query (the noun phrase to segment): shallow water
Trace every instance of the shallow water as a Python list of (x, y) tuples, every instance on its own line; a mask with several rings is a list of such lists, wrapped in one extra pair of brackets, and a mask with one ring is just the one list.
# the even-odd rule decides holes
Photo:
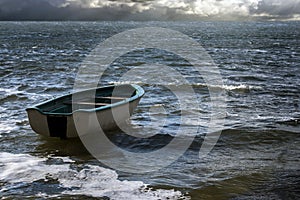
[[(250, 22), (246, 23), (224, 22), (149, 22), (145, 23), (131, 22), (0, 22), (0, 196), (14, 199), (19, 198), (73, 198), (78, 199), (94, 197), (114, 199), (255, 199), (299, 199), (300, 171), (300, 144), (300, 99), (300, 50), (299, 46), (300, 30), (299, 22)], [(132, 133), (145, 137), (154, 136), (149, 139), (142, 139), (126, 135), (119, 131), (109, 136), (113, 143), (128, 151), (143, 153), (160, 149), (173, 139), (180, 125), (192, 130), (199, 127), (197, 132), (187, 133), (196, 137), (189, 149), (176, 161), (167, 167), (155, 172), (141, 174), (127, 173), (109, 168), (91, 156), (79, 139), (63, 140), (38, 136), (30, 128), (25, 108), (34, 104), (68, 93), (72, 90), (76, 74), (81, 63), (97, 44), (113, 35), (129, 29), (147, 26), (157, 26), (177, 30), (191, 37), (200, 43), (210, 55), (220, 70), (225, 85), (210, 85), (226, 90), (226, 114), (223, 133), (212, 150), (206, 157), (199, 159), (199, 149), (206, 134), (209, 134), (207, 127), (211, 110), (211, 104), (206, 84), (202, 78), (186, 61), (171, 53), (156, 49), (138, 50), (129, 53), (116, 60), (106, 72), (101, 84), (108, 84), (128, 82), (119, 79), (127, 70), (140, 67), (147, 63), (157, 63), (167, 65), (179, 71), (194, 89), (200, 107), (181, 111), (175, 95), (165, 86), (178, 87), (183, 85), (160, 71), (155, 71), (152, 76), (166, 77), (161, 84), (145, 81), (144, 71), (136, 71), (134, 79), (129, 82), (143, 85), (146, 93), (131, 119), (130, 124)], [(186, 124), (179, 124), (181, 116), (187, 117)], [(157, 160), (152, 167), (163, 164), (164, 160)], [(200, 119), (195, 119), (193, 113), (197, 113)]]

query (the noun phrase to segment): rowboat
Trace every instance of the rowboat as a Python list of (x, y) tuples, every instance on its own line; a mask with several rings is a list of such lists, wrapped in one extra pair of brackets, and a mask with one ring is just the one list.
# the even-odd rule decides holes
[[(114, 85), (96, 88), (73, 93), (38, 104), (26, 109), (31, 127), (35, 132), (41, 135), (53, 137), (67, 138), (78, 137), (79, 135), (78, 129), (80, 129), (80, 134), (84, 134), (85, 129), (87, 131), (93, 129), (94, 117), (96, 116), (102, 130), (105, 131), (116, 129), (130, 117), (137, 106), (141, 98), (144, 94), (144, 90), (140, 86), (132, 84), (126, 84), (122, 85)], [(76, 126), (80, 123), (80, 127)]]

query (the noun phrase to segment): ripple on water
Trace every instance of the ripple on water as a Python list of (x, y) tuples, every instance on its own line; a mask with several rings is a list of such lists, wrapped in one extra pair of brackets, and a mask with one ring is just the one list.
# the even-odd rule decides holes
[(15, 130), (19, 129), (18, 128), (16, 125), (11, 123), (11, 122), (9, 123), (5, 121), (0, 121), (0, 137), (2, 137), (6, 134), (8, 134)]

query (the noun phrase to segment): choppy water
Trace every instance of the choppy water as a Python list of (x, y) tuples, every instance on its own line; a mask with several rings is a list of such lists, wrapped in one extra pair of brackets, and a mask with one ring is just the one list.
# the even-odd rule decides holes
[[(96, 197), (107, 199), (261, 199), (298, 199), (300, 192), (300, 124), (300, 27), (300, 22), (235, 23), (231, 22), (150, 22), (144, 23), (126, 22), (0, 22), (0, 193), (0, 197), (13, 198), (57, 198), (78, 199)], [(119, 83), (118, 77), (128, 70), (151, 62), (167, 65), (180, 70), (189, 81), (197, 94), (200, 104), (199, 108), (192, 111), (201, 113), (201, 124), (193, 118), (185, 125), (192, 127), (201, 125), (191, 146), (179, 159), (168, 167), (154, 173), (132, 174), (109, 169), (90, 156), (79, 140), (62, 140), (38, 136), (31, 129), (26, 115), (25, 108), (34, 104), (70, 92), (80, 63), (100, 42), (119, 32), (134, 28), (146, 26), (156, 26), (174, 29), (188, 35), (200, 43), (207, 51), (219, 68), (225, 85), (213, 87), (224, 87), (227, 97), (225, 127), (217, 144), (207, 157), (199, 160), (198, 152), (206, 132), (205, 125), (209, 121), (210, 101), (205, 82), (184, 60), (168, 52), (151, 49), (131, 52), (116, 60), (104, 78), (103, 83)], [(146, 94), (132, 118), (131, 125), (134, 131), (146, 137), (158, 134), (150, 140), (133, 138), (117, 132), (110, 137), (114, 143), (128, 150), (138, 152), (152, 151), (165, 145), (172, 138), (179, 126), (180, 112), (176, 97), (168, 90), (160, 85), (143, 83), (143, 73), (136, 77), (138, 83), (143, 84)], [(171, 78), (166, 80), (165, 85), (179, 85)], [(160, 124), (165, 116), (165, 112), (169, 115), (166, 124)], [(153, 166), (165, 161), (158, 160)], [(141, 130), (140, 126), (148, 126)], [(163, 76), (157, 72), (157, 76)]]

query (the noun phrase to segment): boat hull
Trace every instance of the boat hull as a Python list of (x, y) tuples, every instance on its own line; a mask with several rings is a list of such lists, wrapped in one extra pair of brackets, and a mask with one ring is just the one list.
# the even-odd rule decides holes
[(132, 98), (124, 103), (118, 103), (117, 105), (107, 106), (103, 109), (93, 109), (83, 110), (85, 109), (74, 110), (71, 114), (55, 113), (45, 113), (36, 107), (26, 109), (28, 116), (31, 128), (38, 134), (50, 137), (71, 138), (77, 137), (81, 135), (87, 134), (92, 131), (102, 131), (98, 129), (100, 126), (103, 131), (107, 131), (116, 129), (120, 129), (120, 126), (125, 123), (127, 119), (131, 116), (134, 110), (137, 106), (143, 94), (139, 94), (136, 98)]

